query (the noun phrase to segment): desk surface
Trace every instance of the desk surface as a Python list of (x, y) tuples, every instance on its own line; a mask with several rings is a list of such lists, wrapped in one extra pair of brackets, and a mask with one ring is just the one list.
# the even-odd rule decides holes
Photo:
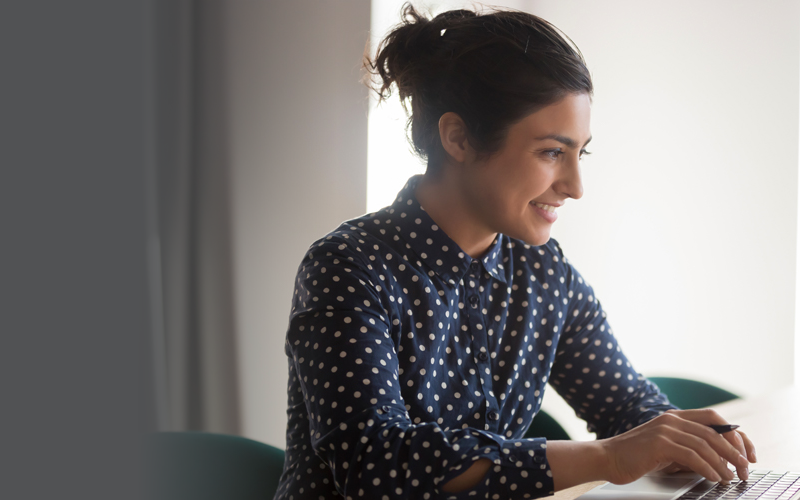
[(732, 401), (713, 407), (730, 423), (740, 424), (741, 428), (755, 444), (758, 462), (752, 468), (767, 468), (782, 470), (800, 471), (800, 387), (788, 387), (762, 396)]
[[(762, 396), (733, 401), (713, 406), (730, 423), (740, 424), (741, 428), (755, 444), (758, 462), (751, 466), (755, 469), (768, 469), (800, 471), (800, 387), (787, 387)], [(557, 492), (554, 498), (561, 500), (572, 500), (594, 487), (604, 483), (600, 481), (585, 484)]]

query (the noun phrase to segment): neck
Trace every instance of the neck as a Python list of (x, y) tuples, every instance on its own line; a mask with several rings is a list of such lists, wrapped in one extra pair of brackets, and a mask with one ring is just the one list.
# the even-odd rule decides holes
[(420, 204), (439, 227), (466, 253), (474, 258), (481, 258), (490, 247), (496, 237), (497, 233), (481, 223), (480, 218), (471, 212), (471, 205), (459, 183), (459, 179), (450, 173), (450, 169), (443, 168), (433, 176), (427, 172), (417, 186), (415, 194)]

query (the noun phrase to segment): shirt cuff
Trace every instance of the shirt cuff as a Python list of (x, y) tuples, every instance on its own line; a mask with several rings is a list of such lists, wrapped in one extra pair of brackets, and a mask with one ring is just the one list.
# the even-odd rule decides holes
[(489, 470), (484, 478), (475, 489), (462, 492), (456, 495), (448, 496), (447, 499), (458, 500), (473, 498), (483, 498), (495, 500), (538, 498), (554, 494), (554, 484), (550, 467), (546, 454), (547, 443), (545, 438), (504, 440), (499, 453), (492, 458), (493, 465)]

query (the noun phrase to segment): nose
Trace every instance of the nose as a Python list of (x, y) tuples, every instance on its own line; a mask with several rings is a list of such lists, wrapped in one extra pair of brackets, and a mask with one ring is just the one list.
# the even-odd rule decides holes
[(583, 195), (582, 177), (580, 163), (579, 159), (577, 155), (572, 158), (571, 154), (569, 160), (562, 164), (560, 175), (554, 187), (555, 191), (568, 197), (574, 199), (580, 199)]

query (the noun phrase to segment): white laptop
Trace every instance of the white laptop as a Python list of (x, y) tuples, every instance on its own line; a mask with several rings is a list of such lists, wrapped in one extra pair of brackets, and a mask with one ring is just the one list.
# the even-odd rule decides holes
[(609, 483), (599, 486), (580, 496), (579, 500), (710, 500), (718, 499), (729, 500), (739, 499), (746, 500), (770, 499), (775, 500), (800, 500), (800, 472), (788, 472), (764, 470), (751, 470), (747, 481), (734, 480), (727, 484), (711, 482), (694, 473), (679, 473), (669, 474), (656, 472), (648, 474), (636, 481), (625, 485), (616, 485)]

